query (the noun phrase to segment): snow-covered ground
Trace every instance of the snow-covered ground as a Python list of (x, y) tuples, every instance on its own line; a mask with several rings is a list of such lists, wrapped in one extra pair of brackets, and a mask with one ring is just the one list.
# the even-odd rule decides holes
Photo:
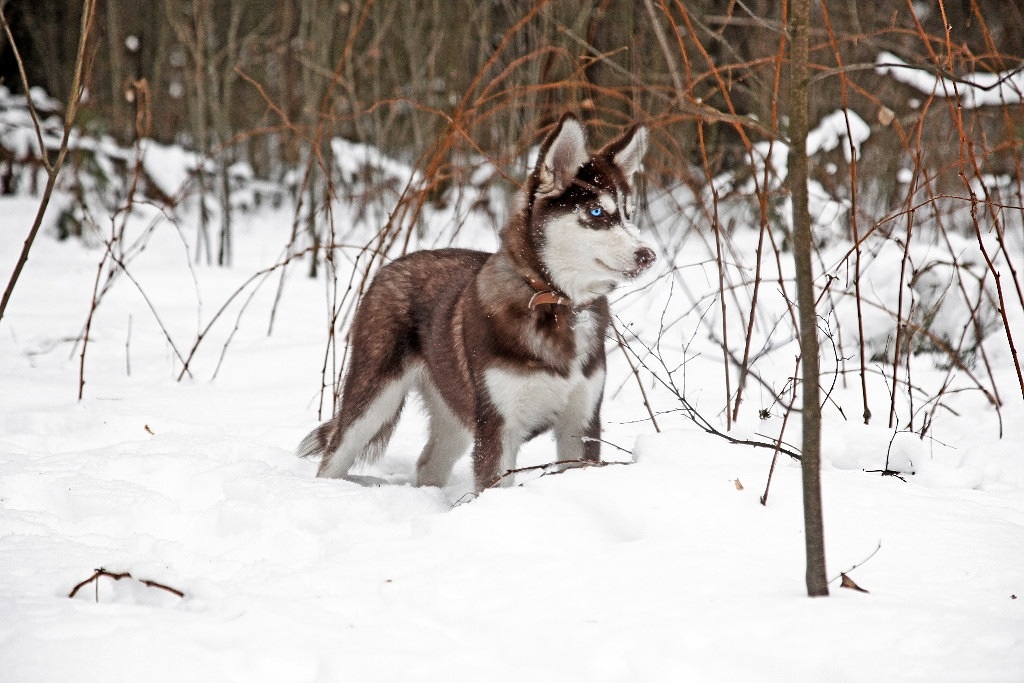
[[(604, 457), (625, 463), (550, 476), (520, 475), (517, 486), (465, 498), (471, 479), (467, 460), (444, 490), (408, 486), (425, 425), (410, 409), (377, 472), (393, 484), (372, 488), (314, 478), (316, 464), (291, 455), (300, 438), (316, 424), (327, 327), (324, 281), (305, 278), (303, 265), (291, 269), (270, 337), (266, 333), (278, 279), (267, 280), (244, 310), (248, 288), (203, 340), (189, 376), (177, 382), (180, 360), (223, 303), (251, 274), (278, 261), (292, 224), (288, 207), (237, 219), (235, 267), (188, 266), (194, 220), (184, 211), (181, 232), (142, 205), (129, 224), (129, 236), (155, 224), (154, 233), (98, 307), (84, 359), (84, 400), (78, 401), (80, 342), (102, 249), (41, 234), (0, 329), (0, 680), (9, 683), (68, 681), (451, 681), (1023, 681), (1024, 673), (1024, 410), (1006, 352), (992, 351), (1003, 398), (1001, 440), (994, 412), (979, 391), (951, 394), (926, 440), (885, 427), (889, 390), (877, 372), (870, 381), (876, 418), (861, 425), (858, 381), (839, 382), (825, 416), (823, 483), (831, 598), (805, 598), (799, 465), (784, 457), (777, 464), (766, 505), (761, 504), (772, 452), (734, 445), (701, 431), (677, 412), (678, 401), (645, 377), (663, 431), (652, 428), (623, 357), (613, 346), (604, 414), (607, 441)], [(692, 402), (724, 431), (721, 353), (698, 321), (716, 309), (693, 305), (664, 277), (614, 304), (623, 324), (643, 335), (671, 320), (662, 346)], [(6, 283), (36, 206), (31, 197), (0, 200), (0, 271)], [(780, 430), (783, 410), (752, 380), (734, 435), (771, 440)], [(697, 239), (691, 239), (674, 258), (689, 287), (715, 293), (717, 277)], [(793, 352), (785, 347), (758, 365), (779, 390), (792, 372)], [(525, 449), (525, 465), (550, 461), (553, 442), (542, 436)], [(68, 598), (98, 567), (139, 580), (99, 578)], [(925, 386), (946, 376), (937, 366), (914, 377)], [(463, 238), (490, 248), (495, 236), (480, 230)], [(839, 587), (844, 570), (866, 593)], [(785, 440), (798, 444), (798, 419), (792, 417)], [(904, 478), (867, 473), (887, 465)], [(752, 257), (753, 232), (737, 253)], [(142, 579), (180, 590), (181, 598)]]

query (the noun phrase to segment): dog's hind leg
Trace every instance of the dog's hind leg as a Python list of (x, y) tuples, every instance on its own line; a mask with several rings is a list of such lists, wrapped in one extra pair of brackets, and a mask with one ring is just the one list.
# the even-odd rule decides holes
[(425, 379), (422, 383), (421, 391), (429, 416), (429, 439), (417, 462), (417, 485), (442, 487), (446, 484), (456, 461), (468, 448), (472, 439), (472, 435), (459, 420), (430, 381)]
[(358, 386), (346, 387), (350, 390), (344, 397), (341, 411), (333, 420), (322, 426), (320, 430), (328, 429), (318, 437), (319, 430), (309, 435), (302, 443), (319, 438), (326, 441), (317, 477), (347, 477), (351, 468), (358, 460), (372, 462), (383, 453), (400, 415), (406, 396), (414, 382), (419, 367), (412, 367), (398, 377), (377, 382), (362, 381)]

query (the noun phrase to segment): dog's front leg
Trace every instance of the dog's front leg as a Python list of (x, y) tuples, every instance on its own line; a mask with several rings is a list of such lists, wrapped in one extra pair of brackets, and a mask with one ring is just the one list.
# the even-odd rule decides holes
[(594, 462), (600, 462), (601, 444), (600, 405), (596, 408), (584, 439), (583, 460)]
[(474, 472), (475, 486), (478, 493), (487, 488), (498, 486), (506, 487), (512, 485), (514, 477), (506, 474), (515, 468), (517, 453), (523, 439), (517, 439), (501, 418), (495, 415), (478, 417), (472, 457)]
[(594, 409), (589, 423), (581, 424), (577, 422), (566, 424), (559, 424), (555, 429), (558, 462), (600, 461), (601, 437), (600, 415), (599, 406)]
[(600, 415), (604, 381), (604, 371), (599, 371), (578, 386), (571, 395), (568, 405), (557, 421), (554, 428), (556, 438), (557, 460), (561, 462), (596, 461), (600, 460), (600, 438), (601, 434)]

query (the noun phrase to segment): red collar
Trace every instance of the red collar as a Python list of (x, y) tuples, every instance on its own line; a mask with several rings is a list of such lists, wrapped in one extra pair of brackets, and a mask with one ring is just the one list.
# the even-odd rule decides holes
[(572, 307), (572, 302), (568, 297), (553, 287), (547, 284), (533, 273), (519, 271), (524, 280), (535, 292), (529, 301), (528, 308), (533, 310), (540, 306), (548, 305)]
[(564, 306), (571, 307), (572, 303), (569, 299), (560, 293), (554, 290), (546, 290), (544, 291), (536, 291), (529, 301), (528, 308), (532, 310), (539, 306), (545, 305)]

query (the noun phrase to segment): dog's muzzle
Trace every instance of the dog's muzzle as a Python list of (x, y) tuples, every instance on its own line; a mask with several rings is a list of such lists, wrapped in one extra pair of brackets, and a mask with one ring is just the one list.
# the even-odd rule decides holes
[(634, 256), (635, 268), (624, 273), (630, 279), (637, 277), (649, 268), (656, 260), (656, 255), (654, 251), (648, 247), (643, 246), (634, 251)]

